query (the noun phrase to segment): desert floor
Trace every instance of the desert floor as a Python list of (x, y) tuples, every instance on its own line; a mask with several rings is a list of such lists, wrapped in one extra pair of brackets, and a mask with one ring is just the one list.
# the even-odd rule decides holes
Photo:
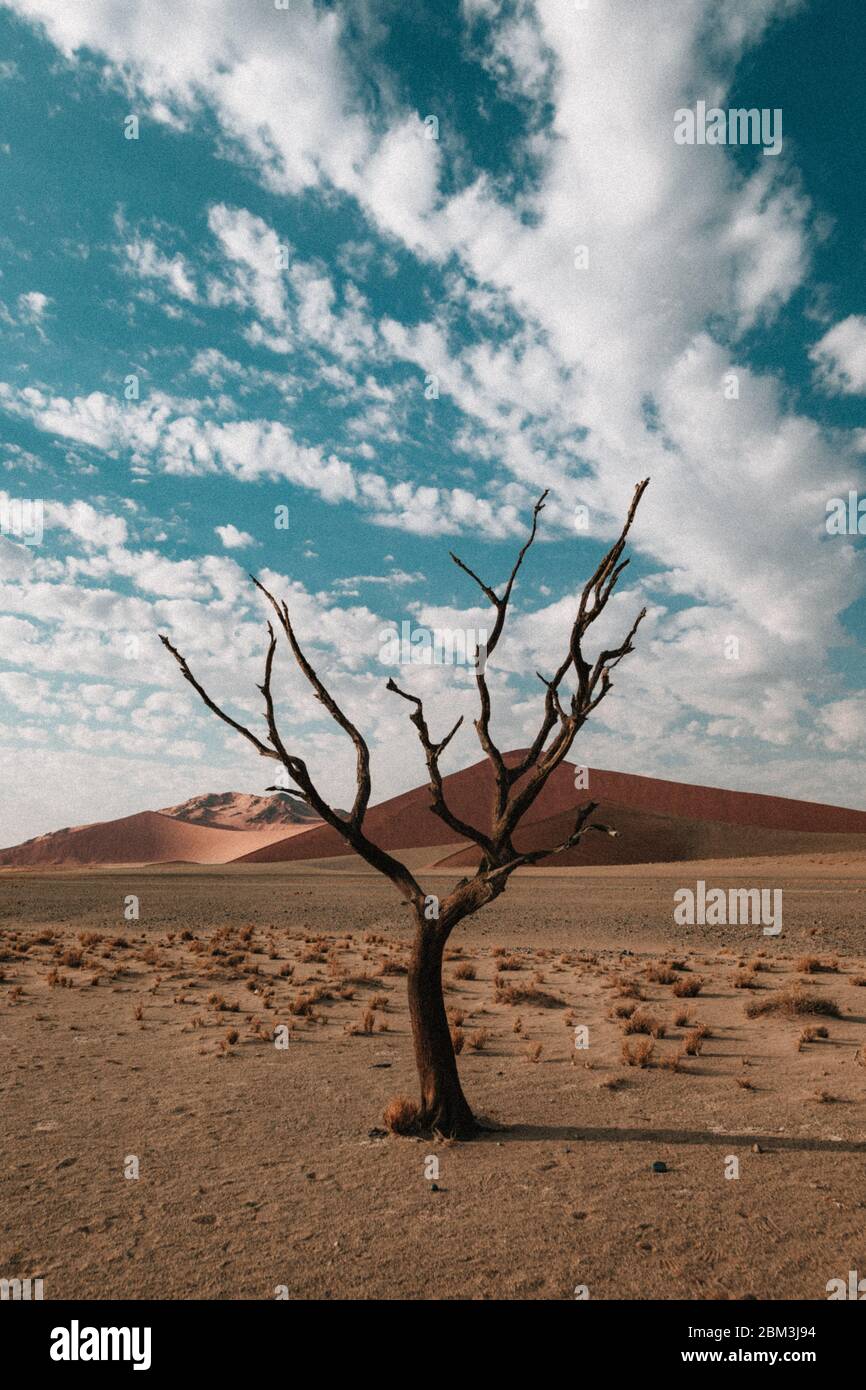
[[(43, 1277), (46, 1298), (273, 1298), (281, 1285), (291, 1298), (571, 1298), (585, 1285), (591, 1298), (826, 1298), (827, 1281), (866, 1267), (866, 862), (825, 858), (528, 874), (452, 937), (447, 1000), (464, 1038), (460, 1064), (465, 1090), (476, 1111), (505, 1127), (467, 1145), (381, 1135), (381, 1114), (391, 1096), (416, 1093), (403, 978), (408, 928), (390, 885), (348, 867), (114, 870), (0, 875), (0, 1041), (5, 1062), (0, 1090), (0, 1277)], [(674, 927), (672, 891), (701, 877), (711, 886), (772, 886), (784, 889), (784, 934), (766, 939), (758, 927)], [(839, 1014), (746, 1016), (746, 1005), (768, 1000), (795, 983)], [(631, 1005), (665, 1027), (664, 1037), (624, 1032)], [(703, 983), (694, 997), (676, 997), (668, 976)], [(622, 1053), (652, 1044), (647, 1066), (627, 1065)], [(440, 895), (453, 879), (432, 874), (421, 879)], [(123, 919), (127, 896), (139, 897), (140, 919)], [(589, 1028), (589, 1048), (575, 1048), (575, 1026)], [(424, 1177), (430, 1155), (438, 1157), (439, 1179)], [(289, 1045), (275, 1047), (274, 1029), (285, 1025)], [(689, 1033), (698, 1055), (681, 1055)]]

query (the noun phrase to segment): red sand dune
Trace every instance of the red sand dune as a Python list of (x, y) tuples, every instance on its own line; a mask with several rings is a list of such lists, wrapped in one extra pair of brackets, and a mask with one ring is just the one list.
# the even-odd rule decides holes
[(225, 863), (255, 849), (304, 830), (303, 826), (295, 829), (283, 824), (264, 830), (234, 830), (190, 823), (159, 812), (146, 811), (111, 821), (67, 829), (41, 836), (18, 846), (0, 851), (0, 867), (41, 867), (182, 862), (209, 864)]
[[(548, 862), (560, 864), (633, 863), (853, 848), (866, 849), (866, 812), (760, 794), (729, 791), (595, 769), (590, 770), (588, 788), (575, 789), (575, 765), (563, 764), (553, 775), (514, 840), (519, 851), (561, 843), (572, 829), (575, 809), (589, 799), (600, 803), (596, 818), (609, 821), (621, 832), (616, 839), (594, 833), (586, 836), (581, 845)], [(429, 810), (429, 789), (425, 785), (369, 809), (364, 828), (371, 839), (384, 848), (395, 850), (453, 843), (461, 849), (438, 863), (471, 864), (478, 855)], [(446, 799), (455, 814), (483, 829), (488, 826), (494, 786), (487, 759), (444, 779)], [(243, 856), (245, 862), (273, 862), (332, 857), (348, 853), (344, 840), (329, 826), (319, 826), (289, 840), (279, 840)], [(521, 757), (518, 751), (505, 756), (509, 763)], [(842, 844), (836, 836), (856, 837)]]

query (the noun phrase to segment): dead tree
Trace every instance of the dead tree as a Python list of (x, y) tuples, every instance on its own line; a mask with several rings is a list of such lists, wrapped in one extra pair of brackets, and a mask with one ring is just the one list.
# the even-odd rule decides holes
[[(414, 917), (414, 935), (408, 977), (408, 1000), (420, 1089), (420, 1106), (412, 1122), (417, 1130), (465, 1139), (479, 1128), (460, 1083), (443, 996), (442, 965), (444, 948), (456, 924), (500, 896), (514, 872), (577, 845), (588, 830), (614, 831), (591, 820), (598, 805), (590, 800), (577, 811), (574, 829), (561, 845), (520, 853), (512, 840), (520, 823), (569, 752), (580, 728), (612, 687), (611, 672), (633, 648), (633, 639), (646, 611), (642, 608), (621, 644), (601, 651), (593, 663), (584, 658), (583, 638), (604, 609), (629, 559), (621, 559), (636, 510), (649, 479), (637, 484), (623, 530), (582, 590), (566, 653), (550, 678), (537, 673), (546, 690), (541, 724), (529, 749), (516, 763), (506, 759), (491, 735), (491, 700), (484, 663), (476, 653), (475, 669), (481, 711), (474, 727), (494, 774), (494, 796), (489, 826), (483, 830), (460, 819), (448, 806), (440, 765), (440, 757), (462, 724), (462, 718), (438, 741), (431, 736), (421, 700), (389, 680), (386, 687), (407, 701), (426, 759), (432, 810), (454, 833), (477, 846), (481, 857), (473, 875), (461, 880), (439, 904), (437, 917), (425, 915), (426, 896), (410, 869), (367, 837), (363, 825), (371, 793), (370, 758), (367, 742), (323, 684), (299, 645), (286, 605), (250, 576), (271, 606), (298, 665), (327, 711), (353, 742), (356, 753), (356, 792), (349, 816), (334, 809), (317, 790), (304, 760), (286, 747), (277, 725), (271, 679), (278, 640), (271, 622), (262, 685), (267, 733), (263, 739), (221, 710), (193, 675), (184, 657), (163, 634), (161, 640), (207, 707), (251, 743), (261, 756), (281, 763), (302, 797), (367, 863), (391, 880)], [(476, 582), (493, 607), (496, 617), (485, 648), (488, 662), (501, 637), (516, 577), (535, 536), (547, 492), (535, 504), (529, 536), (520, 551), (501, 597), (452, 552), (453, 561)], [(573, 688), (569, 697), (561, 688), (568, 677)]]

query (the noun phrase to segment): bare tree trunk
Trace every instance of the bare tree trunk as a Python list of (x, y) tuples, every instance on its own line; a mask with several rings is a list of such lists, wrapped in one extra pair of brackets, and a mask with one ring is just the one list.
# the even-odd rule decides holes
[(442, 962), (445, 939), (437, 925), (422, 918), (417, 923), (408, 975), (408, 999), (416, 1061), (421, 1091), (420, 1126), (425, 1129), (435, 1130), (447, 1137), (468, 1138), (477, 1132), (478, 1125), (461, 1088), (442, 989)]

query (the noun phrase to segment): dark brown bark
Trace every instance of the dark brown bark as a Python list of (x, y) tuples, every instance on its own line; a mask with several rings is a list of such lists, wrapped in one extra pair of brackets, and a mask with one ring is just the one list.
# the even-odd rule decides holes
[(421, 918), (417, 921), (408, 976), (408, 1000), (416, 1063), (420, 1085), (420, 1102), (419, 1127), (425, 1131), (435, 1132), (451, 1138), (468, 1138), (477, 1132), (478, 1126), (461, 1087), (444, 1001), (442, 982), (442, 963), (445, 940), (437, 924)]

